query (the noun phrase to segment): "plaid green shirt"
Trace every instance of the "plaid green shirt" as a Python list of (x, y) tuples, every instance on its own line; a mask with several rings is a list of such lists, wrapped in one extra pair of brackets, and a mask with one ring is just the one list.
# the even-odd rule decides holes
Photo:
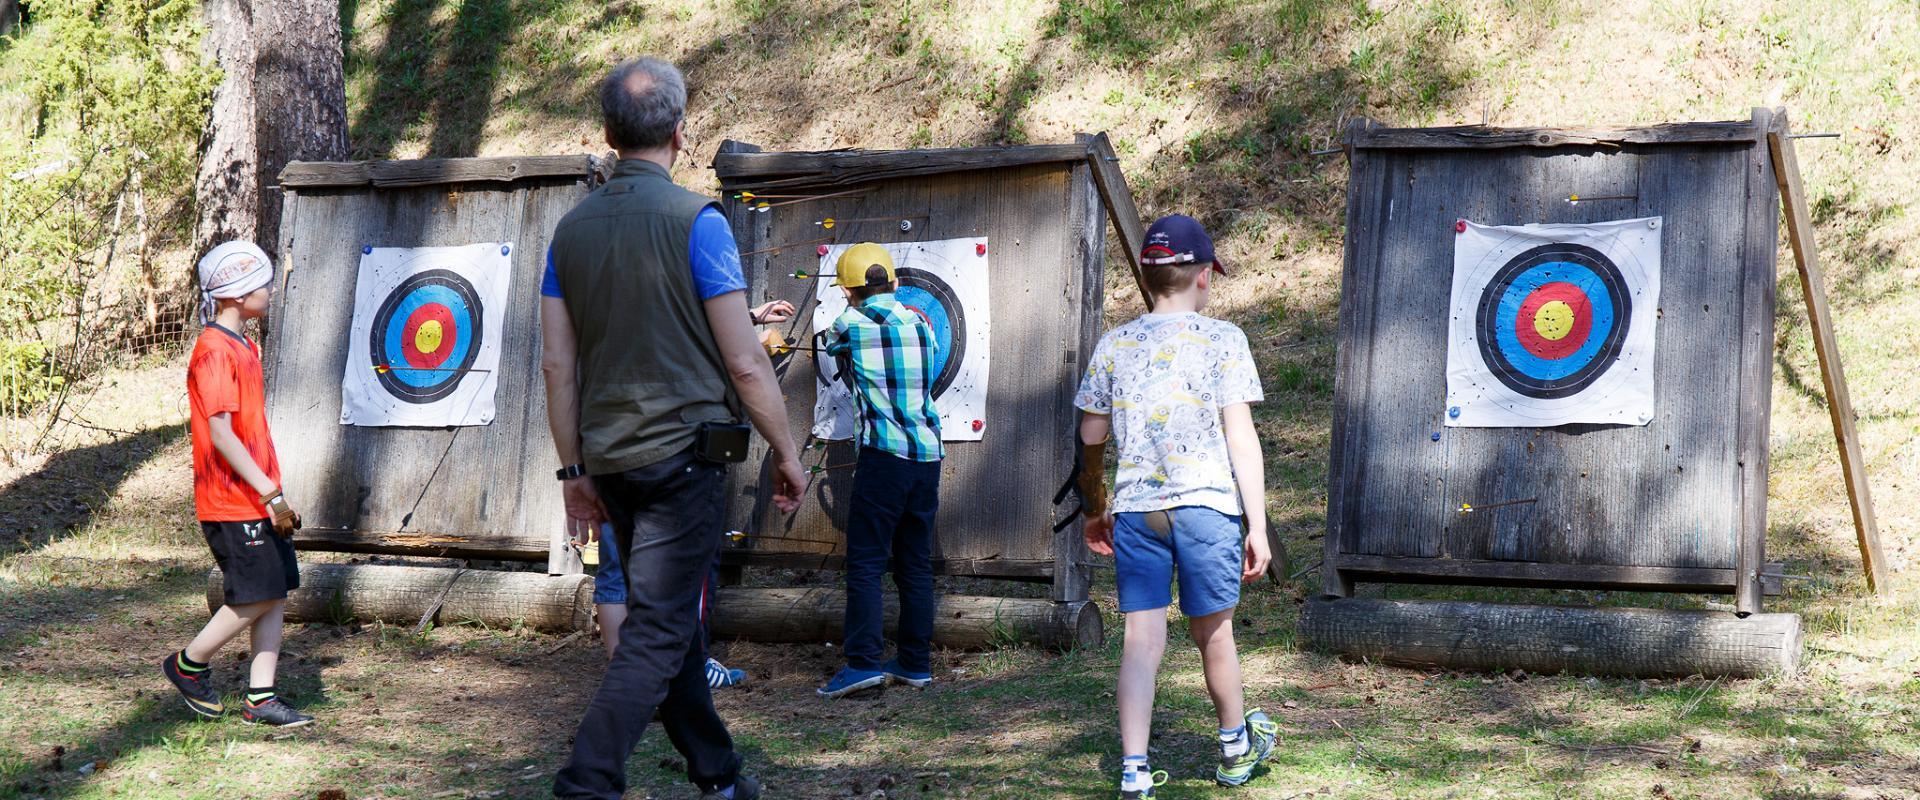
[(849, 382), (860, 409), (859, 445), (876, 448), (904, 459), (922, 462), (939, 461), (943, 455), (939, 418), (932, 396), (934, 352), (937, 345), (926, 322), (887, 293), (874, 296), (857, 307), (850, 307), (835, 319), (826, 352), (838, 360), (842, 377)]

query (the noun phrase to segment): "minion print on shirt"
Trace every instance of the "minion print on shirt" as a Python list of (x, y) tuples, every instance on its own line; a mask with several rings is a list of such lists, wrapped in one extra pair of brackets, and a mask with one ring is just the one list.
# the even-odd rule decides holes
[(1113, 512), (1142, 512), (1202, 505), (1236, 517), (1242, 511), (1228, 456), (1221, 416), (1222, 407), (1265, 399), (1244, 333), (1230, 323), (1194, 313), (1144, 315), (1105, 334), (1095, 350), (1076, 397), (1076, 406), (1089, 413), (1110, 415), (1120, 458), (1112, 507)]

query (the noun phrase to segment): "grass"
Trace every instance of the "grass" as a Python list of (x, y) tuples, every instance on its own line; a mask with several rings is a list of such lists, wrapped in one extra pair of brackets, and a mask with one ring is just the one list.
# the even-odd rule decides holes
[[(1238, 794), (1251, 798), (1920, 798), (1920, 590), (1909, 568), (1920, 539), (1920, 426), (1912, 410), (1911, 365), (1920, 348), (1920, 222), (1910, 210), (1920, 119), (1920, 36), (1910, 4), (1881, 0), (1809, 4), (1776, 0), (1173, 1), (925, 0), (827, 1), (346, 0), (349, 115), (357, 157), (398, 157), (600, 152), (592, 82), (617, 58), (653, 51), (684, 65), (690, 77), (692, 151), (675, 176), (694, 188), (716, 189), (704, 165), (724, 138), (782, 150), (1068, 141), (1075, 131), (1109, 130), (1145, 214), (1186, 211), (1208, 223), (1237, 272), (1217, 290), (1216, 309), (1248, 331), (1270, 398), (1255, 412), (1268, 459), (1269, 509), (1300, 568), (1313, 562), (1323, 528), (1346, 170), (1338, 157), (1316, 156), (1355, 115), (1401, 124), (1573, 125), (1743, 118), (1752, 104), (1789, 105), (1797, 130), (1842, 133), (1842, 139), (1799, 142), (1837, 325), (1895, 582), (1888, 597), (1865, 596), (1797, 279), (1782, 250), (1771, 445), (1769, 554), (1800, 576), (1771, 607), (1803, 615), (1809, 646), (1801, 675), (1756, 681), (1640, 680), (1421, 672), (1339, 662), (1296, 647), (1297, 606), (1318, 576), (1250, 592), (1238, 616), (1249, 696), (1281, 722), (1284, 743), (1269, 773)], [(190, 636), (204, 616), (204, 556), (191, 522), (178, 360), (135, 365), (94, 379), (76, 415), (103, 430), (56, 425), (51, 454), (12, 450), (0, 483), (0, 708), (0, 798), (209, 797), (541, 797), (601, 669), (597, 643), (577, 642), (548, 657), (548, 636), (454, 624), (420, 635), (387, 625), (313, 624), (292, 627), (282, 685), (323, 723), (291, 734), (188, 720), (145, 665)], [(749, 686), (717, 695), (750, 765), (784, 797), (1079, 797), (1106, 794), (1119, 759), (1111, 719), (1117, 635), (1104, 648), (1057, 657), (1017, 646), (938, 656), (935, 688), (821, 705), (809, 693), (838, 664), (832, 648), (727, 644), (724, 658), (754, 674)], [(1156, 711), (1155, 766), (1174, 773), (1164, 798), (1229, 795), (1206, 784), (1211, 717), (1194, 654), (1171, 647)], [(1366, 590), (1382, 595), (1701, 609), (1725, 597), (1400, 586)], [(636, 796), (690, 797), (663, 737), (646, 738), (629, 767)], [(1107, 314), (1116, 322), (1140, 310), (1116, 270)], [(222, 686), (241, 685), (234, 650), (217, 663)], [(9, 444), (39, 436), (31, 421), (6, 421)]]

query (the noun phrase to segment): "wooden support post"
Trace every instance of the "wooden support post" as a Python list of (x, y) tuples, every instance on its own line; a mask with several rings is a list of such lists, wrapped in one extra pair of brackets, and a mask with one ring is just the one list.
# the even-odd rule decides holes
[(1772, 111), (1764, 108), (1751, 109), (1750, 144), (1745, 154), (1744, 184), (1744, 236), (1741, 244), (1742, 258), (1748, 265), (1738, 283), (1742, 315), (1751, 322), (1740, 330), (1735, 362), (1740, 386), (1764, 388), (1738, 393), (1735, 438), (1738, 493), (1734, 588), (1736, 614), (1746, 616), (1762, 612), (1763, 600), (1759, 575), (1765, 550), (1768, 449), (1767, 431), (1771, 412), (1771, 378), (1778, 228), (1777, 216), (1765, 178), (1771, 166), (1764, 152), (1764, 137), (1773, 127)]
[(1776, 177), (1788, 220), (1788, 234), (1794, 253), (1834, 431), (1840, 452), (1842, 470), (1869, 590), (1883, 594), (1888, 591), (1885, 565), (1853, 411), (1837, 345), (1805, 193), (1785, 110), (1776, 110), (1776, 122), (1767, 136)]
[[(439, 597), (439, 618), (449, 621), (478, 621), (497, 628), (522, 623), (538, 631), (563, 632), (591, 629), (593, 616), (592, 579), (584, 575), (549, 576), (536, 572), (465, 571), (450, 581), (451, 572), (445, 568), (346, 564), (305, 564), (300, 568), (301, 586), (289, 594), (285, 610), (288, 622), (331, 622), (348, 619), (413, 625)], [(210, 611), (223, 605), (222, 576), (217, 567), (208, 574), (206, 598)]]
[(1145, 285), (1142, 265), (1139, 260), (1144, 241), (1144, 224), (1119, 164), (1117, 156), (1106, 133), (1102, 132), (1090, 137), (1087, 143), (1089, 161), (1102, 198), (1114, 225), (1145, 306), (1150, 312), (1153, 308), (1153, 298)]
[(1564, 672), (1625, 677), (1708, 676), (1755, 677), (1792, 672), (1798, 665), (1803, 627), (1797, 614), (1770, 613), (1739, 617), (1721, 612), (1617, 608), (1585, 608), (1450, 601), (1402, 601), (1363, 599), (1313, 600), (1303, 608), (1299, 629), (1302, 639), (1313, 647), (1353, 658), (1411, 667), (1498, 671), (1517, 669), (1543, 673)]
[[(1059, 602), (1043, 599), (958, 595), (938, 595), (933, 641), (937, 646), (960, 649), (980, 649), (1012, 643), (1029, 643), (1058, 650), (1098, 648), (1105, 639), (1099, 606), (1089, 601)], [(711, 631), (715, 639), (739, 638), (763, 642), (805, 642), (838, 641), (844, 639), (845, 591), (841, 588), (751, 588), (729, 587), (718, 590)], [(898, 625), (898, 600), (889, 593), (885, 598), (885, 628), (892, 631)]]

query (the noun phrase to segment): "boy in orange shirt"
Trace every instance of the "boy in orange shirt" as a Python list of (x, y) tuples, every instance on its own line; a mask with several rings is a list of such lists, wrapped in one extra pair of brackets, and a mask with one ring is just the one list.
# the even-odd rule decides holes
[(233, 241), (214, 247), (198, 262), (204, 327), (191, 356), (188, 377), (196, 513), (211, 551), (224, 576), (224, 604), (186, 648), (165, 658), (161, 669), (196, 714), (211, 719), (225, 712), (220, 693), (210, 685), (210, 662), (217, 651), (244, 630), (249, 631), (253, 653), (249, 686), (241, 713), (244, 722), (292, 728), (313, 721), (278, 699), (274, 686), (287, 594), (300, 583), (291, 537), (300, 520), (281, 493), (279, 467), (266, 417), (260, 349), (240, 332), (245, 321), (266, 315), (273, 271), (267, 255), (251, 242)]

